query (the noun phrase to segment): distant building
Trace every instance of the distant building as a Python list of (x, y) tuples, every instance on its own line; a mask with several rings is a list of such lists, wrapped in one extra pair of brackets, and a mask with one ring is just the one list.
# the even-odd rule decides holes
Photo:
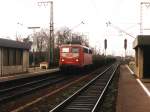
[(14, 74), (23, 72), (27, 72), (27, 70), (29, 66), (29, 51), (31, 44), (29, 43), (25, 43), (11, 40), (5, 39), (0, 38), (0, 76), (4, 76)]

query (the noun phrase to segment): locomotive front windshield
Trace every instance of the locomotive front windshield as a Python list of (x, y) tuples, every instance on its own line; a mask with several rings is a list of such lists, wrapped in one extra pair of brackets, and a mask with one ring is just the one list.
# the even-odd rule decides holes
[(62, 52), (64, 53), (68, 53), (69, 52), (69, 48), (62, 48)]
[(71, 52), (74, 53), (79, 53), (79, 48), (72, 48)]
[(62, 53), (79, 53), (79, 48), (72, 48), (68, 49), (70, 48), (68, 47), (69, 48), (66, 47), (62, 48)]
[(62, 57), (71, 58), (79, 57), (79, 55), (80, 49), (77, 47), (72, 47), (68, 46), (70, 47), (65, 47), (61, 48), (61, 55)]

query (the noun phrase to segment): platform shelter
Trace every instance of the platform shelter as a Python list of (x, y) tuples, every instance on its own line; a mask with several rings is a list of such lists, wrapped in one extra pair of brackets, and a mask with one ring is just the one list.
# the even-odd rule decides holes
[(150, 79), (150, 35), (138, 35), (134, 42), (133, 43), (133, 47), (135, 50), (135, 57), (136, 63), (135, 61), (136, 69), (136, 74), (138, 78), (143, 79)]
[(27, 72), (29, 65), (29, 50), (31, 46), (31, 43), (25, 43), (12, 40), (4, 39), (0, 38), (0, 77), (4, 76), (8, 76), (9, 75), (23, 72)]

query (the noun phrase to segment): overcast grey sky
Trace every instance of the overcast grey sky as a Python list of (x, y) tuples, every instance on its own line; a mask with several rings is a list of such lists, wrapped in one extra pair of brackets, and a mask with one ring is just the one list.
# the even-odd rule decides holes
[[(140, 2), (145, 1), (150, 1), (148, 0), (53, 0), (54, 4), (54, 26), (56, 30), (61, 27), (66, 26), (72, 28), (78, 24), (82, 21), (86, 23), (79, 26), (72, 31), (77, 32), (81, 32), (85, 33), (89, 37), (91, 45), (101, 49), (103, 52), (103, 42), (106, 37), (108, 40), (108, 51), (107, 49), (108, 54), (122, 55), (124, 54), (123, 43), (125, 37), (128, 41), (128, 53), (134, 53), (132, 49), (132, 43), (134, 39), (126, 35), (111, 27), (106, 27), (106, 22), (111, 21), (115, 25), (135, 36), (139, 34), (139, 30), (140, 14)], [(0, 0), (0, 18), (1, 16), (0, 23), (0, 35), (3, 39), (8, 36), (13, 39), (15, 39), (16, 33), (24, 35), (32, 32), (26, 27), (31, 26), (39, 26), (43, 28), (49, 28), (49, 12), (50, 14), (49, 6), (43, 6), (39, 7), (37, 2), (42, 1), (48, 1), (46, 0)], [(150, 8), (143, 8), (143, 13), (144, 27), (148, 28), (150, 26), (150, 22), (148, 21), (150, 17)], [(17, 24), (18, 22), (24, 25), (22, 26)], [(148, 34), (148, 31), (143, 33)]]

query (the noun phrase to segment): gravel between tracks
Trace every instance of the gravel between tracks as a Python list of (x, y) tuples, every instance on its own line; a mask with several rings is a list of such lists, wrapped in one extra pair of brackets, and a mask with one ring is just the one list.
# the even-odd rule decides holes
[(47, 112), (53, 108), (58, 104), (64, 100), (69, 96), (75, 92), (73, 91), (76, 91), (89, 81), (94, 76), (90, 75), (92, 76), (88, 77), (81, 81), (77, 83), (73, 84), (73, 87), (71, 84), (71, 86), (66, 88), (65, 90), (58, 93), (53, 96), (47, 97), (49, 98), (44, 99), (38, 103), (35, 104), (20, 112)]
[(34, 100), (38, 98), (39, 97), (46, 95), (48, 92), (53, 91), (62, 85), (64, 85), (72, 81), (74, 79), (69, 79), (71, 80), (64, 81), (64, 82), (60, 84), (61, 83), (57, 84), (56, 84), (52, 86), (51, 85), (49, 86), (34, 92), (31, 94), (27, 94), (24, 96), (20, 96), (22, 97), (15, 99), (17, 98), (13, 99), (13, 101), (6, 103), (0, 104), (0, 112), (10, 112), (10, 111), (15, 109), (19, 107), (20, 106), (25, 105), (25, 104)]
[(114, 77), (113, 78), (113, 79), (109, 87), (108, 88), (107, 93), (104, 99), (102, 104), (102, 108), (100, 108), (98, 112), (116, 112), (116, 104), (117, 100), (118, 88), (119, 74), (119, 70), (118, 70)]
[[(34, 104), (18, 112), (47, 112), (63, 100), (65, 99), (71, 94), (78, 89), (84, 85), (82, 84), (84, 84), (90, 80), (94, 75), (90, 75), (92, 76), (88, 78), (85, 79), (87, 80), (82, 80), (82, 82), (74, 85), (75, 86), (72, 86), (68, 88), (63, 92), (59, 92), (59, 94), (54, 95), (51, 97), (47, 97), (44, 99), (40, 100), (40, 102)], [(31, 102), (42, 96), (44, 96), (49, 93), (68, 83), (73, 81), (74, 79), (70, 80), (69, 80), (63, 83), (54, 85), (53, 87), (49, 87), (41, 90), (39, 91), (35, 91), (34, 94), (25, 95), (24, 97), (21, 97), (21, 101), (18, 97), (18, 99), (13, 99), (15, 100), (10, 102), (7, 104), (8, 103), (4, 104), (1, 104), (0, 106), (0, 110), (1, 108), (0, 112), (9, 112), (23, 105), (28, 104), (28, 102)], [(104, 67), (102, 67), (101, 69), (102, 72), (102, 68), (104, 69)]]
[[(96, 74), (97, 76), (97, 72), (95, 75), (90, 75), (77, 83), (74, 84), (68, 87), (64, 90), (52, 96), (47, 97), (43, 99), (39, 102), (32, 105), (27, 108), (23, 109), (25, 110), (18, 111), (21, 112), (47, 112), (53, 108), (58, 104), (69, 96), (74, 93), (74, 91), (78, 90), (80, 88), (86, 83), (90, 80), (91, 80), (91, 78), (95, 76)], [(105, 67), (104, 67), (100, 69), (99, 72), (99, 73), (104, 70)]]

